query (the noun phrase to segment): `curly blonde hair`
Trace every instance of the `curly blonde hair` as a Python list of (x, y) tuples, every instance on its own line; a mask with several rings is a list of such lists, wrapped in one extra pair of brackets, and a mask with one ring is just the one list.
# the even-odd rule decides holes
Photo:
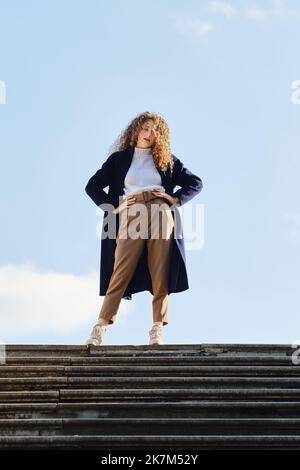
[(143, 125), (146, 121), (150, 120), (154, 121), (153, 130), (155, 137), (155, 141), (151, 148), (152, 155), (155, 163), (161, 170), (165, 172), (169, 164), (171, 172), (173, 171), (174, 161), (170, 149), (169, 135), (170, 135), (169, 127), (165, 119), (161, 116), (153, 112), (147, 111), (136, 116), (121, 133), (110, 148), (110, 152), (121, 151), (127, 149), (127, 148), (136, 146), (139, 133)]

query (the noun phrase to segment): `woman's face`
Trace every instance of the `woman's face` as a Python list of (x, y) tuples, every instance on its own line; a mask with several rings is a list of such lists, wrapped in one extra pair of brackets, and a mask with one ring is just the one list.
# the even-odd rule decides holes
[(151, 120), (147, 120), (149, 121), (144, 122), (140, 131), (138, 137), (137, 147), (144, 148), (146, 148), (150, 147), (154, 144), (155, 140), (155, 136), (153, 130), (154, 126), (154, 122)]

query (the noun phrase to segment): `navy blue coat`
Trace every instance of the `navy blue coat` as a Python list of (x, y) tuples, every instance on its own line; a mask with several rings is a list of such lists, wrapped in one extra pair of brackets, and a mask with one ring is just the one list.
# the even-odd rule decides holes
[[(104, 218), (102, 226), (102, 235), (107, 224), (107, 220), (114, 220), (117, 234), (120, 216), (109, 210), (105, 204), (111, 204), (115, 208), (120, 205), (124, 191), (124, 180), (131, 164), (134, 152), (134, 147), (129, 147), (125, 150), (115, 152), (110, 155), (99, 170), (90, 178), (85, 188), (86, 192), (94, 202), (104, 210)], [(201, 178), (188, 170), (180, 160), (172, 154), (174, 165), (172, 175), (169, 167), (164, 173), (158, 166), (157, 169), (161, 177), (161, 183), (167, 194), (180, 199), (180, 206), (189, 201), (201, 191), (203, 186)], [(176, 238), (174, 235), (170, 266), (168, 284), (168, 294), (183, 291), (189, 288), (187, 272), (183, 231), (180, 215), (176, 205), (171, 212), (176, 226)], [(153, 295), (151, 278), (147, 261), (147, 245), (145, 240), (145, 246), (134, 273), (122, 297), (128, 300), (132, 300), (132, 294), (147, 290)], [(99, 295), (103, 297), (106, 293), (113, 270), (116, 242), (116, 238), (105, 237), (101, 236), (100, 278)], [(182, 188), (173, 193), (174, 187), (178, 185)], [(102, 189), (109, 186), (108, 194)]]

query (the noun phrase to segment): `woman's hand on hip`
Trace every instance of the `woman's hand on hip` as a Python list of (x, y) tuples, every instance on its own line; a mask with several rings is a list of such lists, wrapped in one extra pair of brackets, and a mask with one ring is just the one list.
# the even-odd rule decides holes
[(177, 204), (179, 201), (178, 197), (174, 198), (165, 192), (158, 190), (154, 190), (150, 191), (156, 196), (165, 199), (170, 205)]
[(113, 213), (116, 214), (120, 213), (121, 211), (135, 203), (136, 199), (137, 198), (133, 195), (128, 195), (124, 200), (118, 207), (113, 210)]

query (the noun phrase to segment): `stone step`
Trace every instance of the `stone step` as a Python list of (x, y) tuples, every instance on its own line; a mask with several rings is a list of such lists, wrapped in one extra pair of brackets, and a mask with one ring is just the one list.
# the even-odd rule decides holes
[(134, 433), (141, 435), (203, 435), (210, 434), (217, 435), (221, 434), (228, 435), (253, 435), (268, 434), (273, 435), (287, 434), (300, 435), (300, 418), (188, 418), (75, 418), (45, 418), (43, 419), (0, 419), (0, 436), (31, 436), (70, 435), (74, 434), (83, 435), (129, 435)]
[(88, 347), (84, 345), (31, 345), (9, 344), (5, 346), (7, 356), (30, 356), (34, 355), (59, 356), (76, 356), (101, 355), (106, 354), (123, 356), (127, 354), (131, 355), (135, 354), (148, 355), (164, 355), (169, 354), (173, 355), (225, 354), (231, 353), (244, 355), (249, 354), (274, 354), (291, 355), (295, 350), (291, 344), (185, 344), (145, 345), (114, 345), (94, 346)]
[[(59, 393), (61, 401), (80, 400), (100, 400), (125, 399), (129, 400), (148, 399), (160, 399), (173, 398), (174, 400), (187, 399), (195, 400), (204, 398), (211, 399), (228, 398), (226, 399), (241, 400), (248, 399), (251, 397), (257, 399), (267, 399), (276, 398), (282, 400), (290, 398), (295, 400), (300, 399), (300, 389), (276, 388), (269, 389), (263, 388), (245, 388), (241, 389), (227, 388), (208, 388), (198, 389), (183, 388), (179, 389), (165, 388), (134, 389), (129, 388), (127, 389), (60, 389)], [(15, 392), (6, 392), (10, 394)]]
[(0, 403), (25, 401), (48, 402), (48, 401), (53, 402), (59, 402), (59, 390), (54, 391), (50, 390), (51, 391), (14, 391), (0, 392)]
[(157, 357), (153, 356), (147, 357), (124, 356), (106, 357), (105, 356), (69, 357), (49, 356), (7, 357), (5, 364), (0, 364), (0, 370), (7, 365), (14, 365), (19, 366), (30, 365), (47, 366), (51, 365), (80, 366), (113, 366), (117, 367), (130, 366), (148, 367), (151, 366), (179, 366), (183, 367), (190, 366), (249, 366), (265, 367), (288, 366), (297, 370), (300, 368), (292, 363), (291, 356), (280, 355), (274, 356), (264, 355), (266, 356), (224, 356), (196, 356), (192, 357), (174, 356)]
[(177, 402), (165, 400), (161, 402), (151, 401), (141, 401), (137, 402), (127, 401), (120, 402), (116, 400), (108, 402), (54, 402), (40, 401), (18, 402), (14, 401), (0, 404), (0, 417), (10, 419), (66, 418), (121, 418), (159, 418), (163, 417), (168, 418), (227, 418), (231, 417), (238, 418), (271, 418), (275, 416), (283, 418), (300, 418), (300, 401), (248, 400), (233, 401), (223, 398), (218, 400), (187, 401), (183, 399)]
[(71, 377), (78, 376), (108, 377), (110, 376), (117, 377), (121, 376), (136, 377), (152, 376), (157, 377), (188, 376), (224, 376), (228, 377), (233, 376), (268, 376), (281, 377), (300, 376), (300, 368), (293, 365), (277, 366), (266, 366), (254, 365), (248, 366), (240, 365), (236, 366), (214, 365), (151, 365), (147, 366), (131, 365), (97, 365), (24, 365), (20, 366), (10, 365), (4, 365), (0, 366), (0, 378), (41, 377), (62, 377), (67, 376)]
[(134, 434), (132, 435), (103, 435), (65, 436), (60, 435), (54, 436), (0, 436), (0, 447), (3, 449), (43, 449), (53, 448), (70, 450), (73, 449), (128, 449), (132, 450), (151, 449), (163, 449), (164, 451), (176, 449), (215, 449), (217, 450), (226, 448), (237, 449), (273, 448), (280, 449), (293, 449), (298, 450), (300, 443), (300, 436), (294, 435), (282, 435), (278, 436), (270, 435), (250, 435), (246, 436), (226, 435), (193, 435), (189, 436), (183, 435), (142, 435)]
[(116, 399), (121, 400), (164, 400), (169, 397), (175, 400), (198, 400), (206, 398), (211, 400), (224, 398), (235, 400), (246, 400), (251, 398), (258, 400), (269, 400), (273, 398), (279, 400), (286, 400), (291, 399), (300, 401), (300, 390), (291, 388), (193, 388), (165, 388), (146, 388), (142, 389), (138, 388), (108, 389), (65, 389), (38, 391), (29, 390), (27, 391), (4, 391), (0, 392), (0, 403), (26, 401), (78, 401), (111, 401)]
[(214, 388), (219, 389), (233, 388), (234, 389), (260, 388), (271, 389), (294, 389), (295, 395), (300, 392), (300, 377), (198, 377), (188, 376), (170, 377), (106, 377), (30, 377), (8, 378), (0, 378), (0, 396), (5, 391), (53, 390), (60, 389), (114, 389), (117, 393), (121, 389), (167, 389), (175, 391), (179, 389), (185, 389), (185, 390)]

